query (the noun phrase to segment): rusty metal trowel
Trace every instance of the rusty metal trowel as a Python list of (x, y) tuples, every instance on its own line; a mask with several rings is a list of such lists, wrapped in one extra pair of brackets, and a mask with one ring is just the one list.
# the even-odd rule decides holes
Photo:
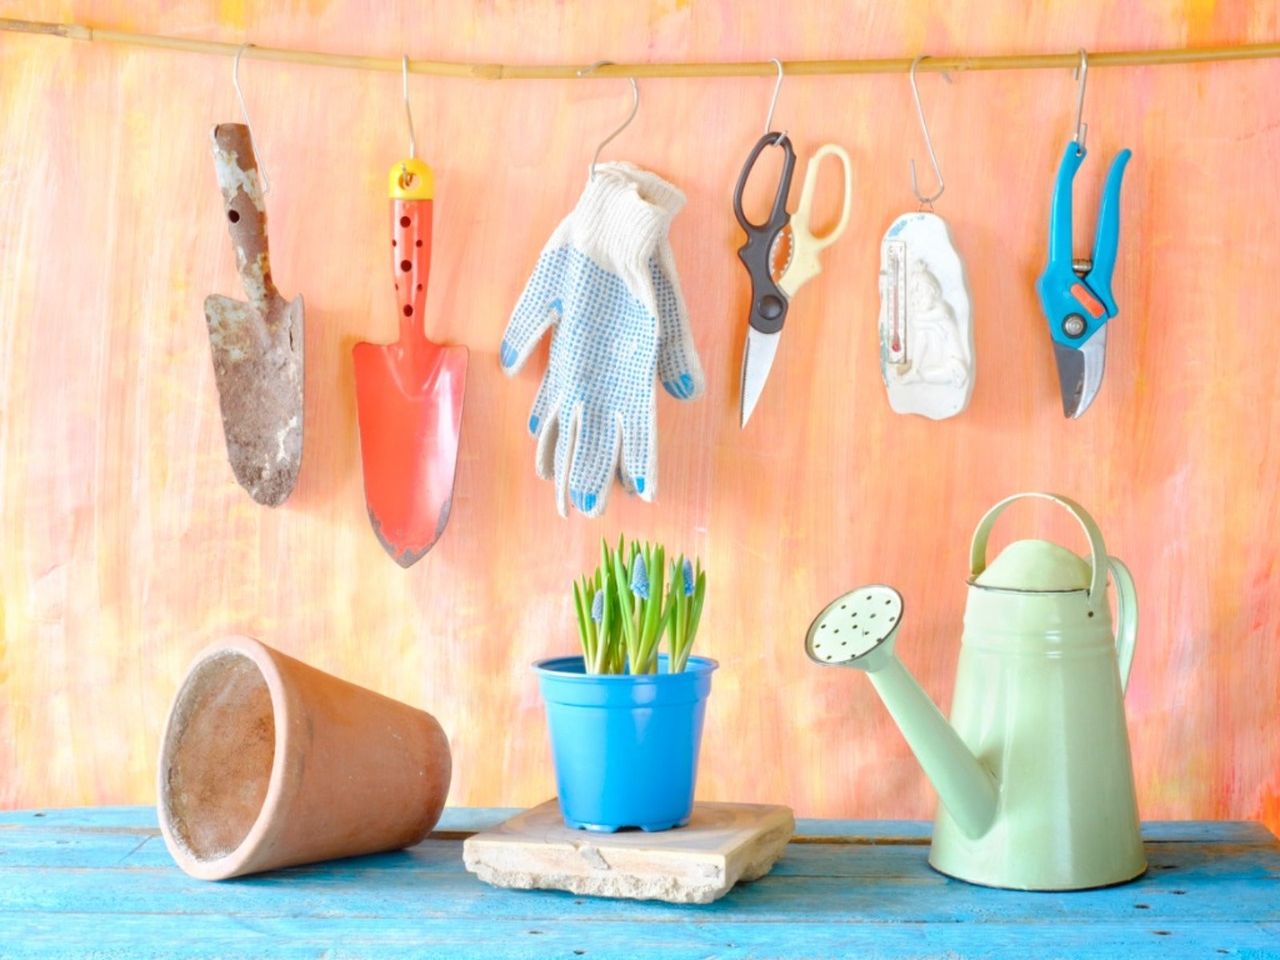
[(276, 290), (270, 268), (264, 203), (251, 135), (247, 125), (218, 124), (212, 131), (213, 158), (239, 271), (248, 303), (215, 294), (206, 298), (205, 309), (228, 455), (236, 480), (260, 504), (276, 507), (285, 501), (294, 487), (301, 463), (303, 436), (303, 302), (301, 295), (289, 303)]
[(386, 551), (403, 567), (409, 567), (429, 551), (444, 530), (451, 509), (468, 360), (467, 347), (442, 345), (427, 339), (423, 327), (432, 235), (433, 172), (425, 162), (412, 158), (396, 164), (389, 175), (392, 221), (391, 251), (400, 325), (400, 339), (392, 344), (358, 343), (353, 349), (360, 443), (368, 514), (374, 530)]

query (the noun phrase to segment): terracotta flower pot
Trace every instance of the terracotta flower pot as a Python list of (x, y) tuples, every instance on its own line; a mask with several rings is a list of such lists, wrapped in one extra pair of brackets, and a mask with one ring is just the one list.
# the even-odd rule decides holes
[(159, 758), (158, 817), (168, 850), (183, 870), (200, 879), (221, 879), (293, 865), (401, 848), (421, 841), (439, 819), (450, 784), (451, 758), (447, 737), (431, 715), (326, 674), (248, 637), (230, 637), (205, 649), (193, 663), (171, 707)]

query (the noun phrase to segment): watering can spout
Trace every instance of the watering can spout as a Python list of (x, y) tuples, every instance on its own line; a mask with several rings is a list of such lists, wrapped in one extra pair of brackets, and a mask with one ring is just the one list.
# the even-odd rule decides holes
[(865, 671), (936, 789), (945, 808), (963, 832), (973, 840), (985, 835), (995, 821), (998, 787), (994, 776), (973, 754), (897, 657), (894, 650), (903, 610), (902, 598), (894, 588), (878, 584), (856, 589), (830, 604), (813, 622), (806, 639), (806, 650), (810, 658), (821, 665), (854, 667)]
[(929, 697), (895, 655), (884, 658), (879, 665), (867, 665), (868, 676), (939, 795), (941, 801), (957, 825), (971, 839), (979, 838), (987, 832), (995, 820), (998, 788), (994, 775), (973, 754)]

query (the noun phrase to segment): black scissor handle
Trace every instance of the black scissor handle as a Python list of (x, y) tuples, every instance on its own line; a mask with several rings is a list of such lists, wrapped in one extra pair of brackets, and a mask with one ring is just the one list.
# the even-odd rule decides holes
[[(790, 220), (786, 210), (796, 158), (792, 144), (785, 133), (769, 132), (759, 139), (750, 153), (740, 173), (734, 192), (733, 201), (735, 214), (739, 223), (748, 235), (759, 232), (777, 232)], [(768, 220), (761, 224), (753, 224), (746, 215), (742, 204), (743, 194), (750, 175), (763, 150), (772, 145), (778, 145), (784, 152), (784, 161), (779, 184)]]
[[(752, 303), (749, 320), (752, 327), (766, 334), (777, 333), (783, 327), (788, 299), (773, 279), (770, 260), (775, 239), (789, 223), (790, 217), (786, 209), (796, 158), (791, 142), (784, 133), (769, 132), (757, 141), (742, 169), (734, 191), (733, 203), (736, 218), (747, 236), (747, 241), (737, 252), (748, 271), (752, 284)], [(764, 148), (777, 145), (784, 151), (784, 162), (778, 187), (768, 219), (762, 224), (751, 223), (742, 206), (742, 196), (751, 172)]]

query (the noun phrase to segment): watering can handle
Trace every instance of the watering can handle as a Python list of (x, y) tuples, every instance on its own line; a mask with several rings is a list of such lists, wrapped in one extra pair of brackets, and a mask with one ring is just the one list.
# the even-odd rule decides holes
[(1136, 591), (1133, 579), (1126, 565), (1117, 558), (1108, 556), (1108, 565), (1116, 590), (1117, 605), (1116, 640), (1117, 659), (1122, 693), (1126, 691), (1135, 648), (1138, 620), (1138, 608)]
[(970, 566), (971, 576), (975, 578), (986, 569), (986, 555), (989, 536), (997, 518), (1009, 504), (1017, 500), (1031, 498), (1048, 500), (1067, 509), (1081, 525), (1090, 543), (1092, 576), (1089, 592), (1089, 607), (1095, 613), (1106, 613), (1105, 583), (1109, 572), (1116, 586), (1117, 618), (1115, 626), (1117, 659), (1122, 692), (1126, 690), (1135, 649), (1138, 618), (1138, 609), (1135, 585), (1128, 568), (1117, 558), (1107, 555), (1101, 532), (1092, 518), (1079, 504), (1063, 496), (1041, 492), (1015, 494), (994, 505), (977, 525), (971, 545)]
[[(1101, 532), (1092, 518), (1079, 504), (1064, 496), (1043, 492), (1029, 492), (1012, 495), (994, 505), (980, 521), (973, 535), (970, 554), (970, 578), (975, 578), (985, 570), (988, 539), (995, 521), (1008, 505), (1022, 499), (1044, 499), (1061, 506), (1072, 514), (1085, 532), (1090, 544), (1092, 577), (1088, 593), (1090, 610), (1096, 613), (1106, 612), (1106, 599), (1105, 588), (1108, 569), (1108, 558)], [(1132, 579), (1128, 583), (1132, 599)], [(1117, 576), (1118, 591), (1120, 581)], [(1136, 624), (1136, 617), (1131, 618)]]

